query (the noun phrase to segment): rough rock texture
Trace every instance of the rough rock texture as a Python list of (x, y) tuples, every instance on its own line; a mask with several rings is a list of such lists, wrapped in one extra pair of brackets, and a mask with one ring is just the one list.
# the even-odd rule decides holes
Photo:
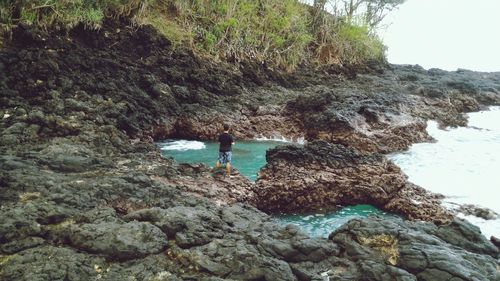
[[(500, 274), (497, 260), (499, 253), (498, 249), (483, 236), (478, 231), (477, 227), (457, 218), (450, 225), (437, 226), (433, 224), (420, 222), (405, 222), (399, 219), (388, 220), (380, 219), (354, 219), (330, 235), (331, 240), (345, 250), (344, 255), (359, 261), (359, 268), (369, 268), (363, 277), (373, 280), (500, 280)], [(390, 271), (384, 270), (383, 266), (396, 267), (401, 270), (396, 274)], [(378, 262), (380, 264), (375, 266), (369, 264)]]
[(382, 155), (376, 154), (365, 155), (344, 146), (323, 141), (316, 141), (303, 146), (286, 145), (269, 150), (266, 155), (267, 164), (260, 172), (254, 188), (255, 194), (252, 202), (260, 209), (271, 212), (292, 212), (296, 213), (334, 209), (339, 205), (371, 204), (388, 211), (398, 213), (410, 218), (444, 223), (450, 220), (451, 216), (445, 209), (440, 206), (439, 196), (430, 193), (419, 187), (408, 182), (407, 178), (397, 166)]
[(163, 177), (155, 177), (156, 180), (169, 184), (177, 186), (185, 194), (193, 195), (211, 199), (218, 204), (230, 204), (238, 202), (248, 202), (253, 196), (253, 192), (252, 188), (253, 184), (249, 179), (239, 173), (237, 169), (232, 169), (230, 177), (228, 177), (223, 169), (217, 170), (209, 167), (203, 164), (187, 164), (186, 163), (178, 165), (178, 175), (169, 178)]
[(354, 147), (363, 152), (390, 152), (404, 149), (413, 143), (430, 140), (425, 130), (425, 120), (436, 119), (441, 125), (462, 126), (468, 122), (462, 112), (476, 111), (483, 106), (500, 103), (500, 95), (498, 73), (480, 73), (464, 70), (448, 72), (437, 69), (426, 70), (418, 66), (404, 66), (392, 65), (375, 75), (371, 73), (359, 74), (356, 78), (345, 81), (332, 81), (333, 85), (307, 87), (294, 99), (288, 101), (285, 108), (286, 115), (298, 122), (306, 133), (307, 140), (319, 138)]
[(92, 253), (102, 254), (112, 258), (121, 259), (130, 259), (162, 252), (166, 248), (167, 242), (167, 236), (158, 228), (150, 224), (144, 223), (133, 222), (121, 224), (106, 222), (95, 224), (84, 224), (72, 227), (68, 232), (68, 239), (71, 245), (79, 249)]
[[(293, 138), (324, 138), (365, 152), (401, 150), (412, 142), (429, 138), (423, 131), (425, 119), (436, 118), (446, 124), (465, 124), (462, 111), (477, 110), (481, 105), (499, 104), (499, 75), (460, 71), (452, 73), (407, 66), (386, 66), (357, 75), (355, 71), (326, 73), (302, 72), (284, 74), (251, 64), (232, 65), (207, 61), (186, 50), (172, 50), (168, 41), (149, 28), (131, 28), (117, 23), (106, 23), (100, 31), (88, 31), (79, 26), (67, 33), (21, 26), (13, 30), (12, 38), (0, 52), (0, 280), (324, 280), (327, 275), (332, 280), (430, 280), (443, 278), (453, 280), (498, 280), (498, 250), (481, 237), (478, 229), (463, 221), (454, 221), (448, 226), (437, 226), (431, 223), (406, 222), (397, 218), (354, 220), (328, 238), (311, 238), (296, 227), (278, 225), (272, 218), (251, 206), (235, 202), (248, 201), (252, 196), (252, 183), (238, 175), (229, 181), (201, 165), (180, 165), (171, 160), (161, 158), (152, 138), (168, 137), (213, 138), (221, 122), (231, 118), (235, 135), (240, 139), (278, 135)], [(426, 218), (420, 211), (439, 213), (433, 206), (435, 198), (418, 188), (405, 185), (405, 178), (392, 164), (379, 155), (362, 155), (350, 149), (336, 145), (331, 148), (345, 158), (325, 158), (300, 149), (292, 151), (309, 163), (325, 160), (320, 169), (346, 176), (358, 166), (374, 175), (373, 179), (357, 178), (368, 188), (379, 187), (373, 196), (374, 204), (417, 218)], [(348, 202), (364, 198), (365, 194), (351, 188)], [(277, 163), (289, 161), (291, 172), (305, 172), (291, 161), (277, 158)], [(306, 177), (322, 187), (329, 185), (310, 173)], [(419, 249), (437, 256), (423, 259)], [(408, 203), (418, 195), (420, 203)], [(282, 170), (267, 168), (281, 176)], [(317, 98), (326, 100), (314, 107)]]
[(454, 212), (477, 217), (486, 220), (492, 220), (499, 219), (500, 215), (488, 208), (480, 207), (475, 205), (469, 204), (462, 204), (453, 209)]

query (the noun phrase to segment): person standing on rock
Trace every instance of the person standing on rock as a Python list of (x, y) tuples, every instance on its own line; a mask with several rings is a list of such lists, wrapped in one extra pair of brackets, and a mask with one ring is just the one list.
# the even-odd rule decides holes
[(233, 137), (229, 134), (229, 126), (228, 124), (224, 124), (224, 131), (223, 133), (219, 135), (218, 139), (219, 143), (219, 154), (218, 159), (216, 163), (216, 168), (220, 168), (222, 166), (220, 165), (225, 165), (227, 175), (230, 175), (231, 169), (232, 147), (234, 143)]

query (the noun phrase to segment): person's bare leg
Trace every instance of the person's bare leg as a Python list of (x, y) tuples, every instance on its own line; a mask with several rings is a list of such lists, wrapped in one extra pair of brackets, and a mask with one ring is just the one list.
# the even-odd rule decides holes
[(230, 175), (231, 169), (231, 164), (230, 163), (226, 163), (226, 170), (228, 177)]
[(218, 159), (216, 162), (216, 168), (220, 168), (221, 166), (220, 162)]

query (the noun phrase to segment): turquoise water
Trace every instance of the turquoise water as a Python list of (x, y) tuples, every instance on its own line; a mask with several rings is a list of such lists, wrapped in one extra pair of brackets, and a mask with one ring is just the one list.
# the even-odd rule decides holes
[[(387, 214), (370, 205), (358, 205), (354, 206), (349, 206), (335, 212), (324, 214), (296, 215), (283, 215), (275, 217), (277, 223), (285, 225), (288, 224), (294, 224), (298, 226), (310, 235), (315, 236), (327, 237), (333, 231), (348, 221), (353, 218), (366, 217), (372, 215), (378, 215), (382, 216)], [(157, 143), (165, 157), (173, 157), (178, 163), (204, 163), (210, 166), (214, 166), (218, 155), (218, 142), (205, 142), (181, 140), (167, 140), (162, 142)], [(256, 175), (260, 168), (266, 164), (265, 154), (267, 149), (271, 148), (284, 143), (275, 141), (242, 141), (236, 143), (233, 147), (233, 166), (239, 170), (243, 175), (255, 181)]]
[[(205, 142), (181, 140), (167, 140), (162, 142), (157, 143), (162, 151), (162, 155), (168, 157), (173, 157), (178, 163), (203, 163), (214, 168), (218, 155), (218, 142)], [(240, 173), (255, 182), (257, 173), (266, 163), (265, 153), (267, 149), (273, 148), (284, 142), (270, 141), (237, 141), (232, 149), (232, 166), (240, 171)]]
[(328, 237), (329, 234), (350, 220), (354, 218), (373, 216), (392, 216), (370, 205), (356, 205), (354, 206), (347, 206), (338, 211), (330, 213), (324, 214), (298, 215), (285, 215), (276, 217), (276, 221), (280, 224), (286, 225), (289, 224), (293, 224), (298, 226), (311, 236), (318, 237)]

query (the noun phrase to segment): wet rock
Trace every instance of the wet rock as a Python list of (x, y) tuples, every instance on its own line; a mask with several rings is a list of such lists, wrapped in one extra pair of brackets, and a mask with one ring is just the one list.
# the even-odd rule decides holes
[(180, 176), (174, 177), (168, 179), (158, 179), (162, 182), (177, 186), (185, 194), (205, 197), (210, 198), (218, 204), (230, 204), (238, 202), (248, 202), (253, 195), (252, 188), (253, 184), (248, 178), (244, 176), (236, 169), (232, 169), (230, 176), (226, 175), (225, 169), (213, 169), (203, 164), (180, 164), (177, 169)]
[[(45, 203), (38, 199), (39, 200), (32, 201), (29, 199), (23, 202), (21, 196), (21, 201), (17, 203), (10, 205), (10, 208), (5, 208), (0, 209), (0, 241), (7, 243), (7, 242), (32, 237), (42, 237), (45, 232), (43, 224), (49, 224), (58, 223), (71, 215), (73, 211), (63, 207), (53, 204)], [(31, 194), (32, 198), (38, 198), (39, 194)]]
[[(98, 267), (96, 270), (100, 271), (101, 280), (139, 280), (170, 281), (184, 280), (189, 279), (190, 276), (193, 280), (193, 273), (186, 269), (183, 273), (183, 266), (169, 259), (164, 253), (161, 254), (148, 256), (142, 259), (136, 259), (113, 264), (113, 266)], [(195, 279), (201, 279), (199, 275)]]
[[(321, 139), (355, 148), (363, 152), (381, 152), (386, 153), (406, 149), (412, 143), (426, 141), (431, 139), (425, 130), (426, 126), (424, 120), (405, 110), (393, 108), (392, 104), (412, 104), (416, 102), (407, 96), (390, 96), (379, 93), (371, 93), (356, 91), (349, 93), (347, 89), (327, 89), (318, 87), (311, 89), (312, 93), (303, 94), (288, 102), (285, 113), (295, 118), (309, 140)], [(314, 102), (309, 96), (315, 97)]]
[[(363, 156), (353, 150), (340, 145), (335, 145), (322, 141), (318, 141), (309, 144), (304, 147), (292, 146), (285, 146), (269, 150), (266, 154), (268, 163), (259, 173), (255, 188), (256, 196), (255, 201), (259, 209), (269, 211), (304, 212), (310, 210), (332, 209), (341, 204), (357, 204), (363, 201), (377, 205), (381, 205), (389, 199), (388, 194), (395, 193), (404, 186), (406, 178), (395, 165), (389, 162), (382, 162), (382, 156)], [(367, 195), (371, 197), (368, 201)]]
[(21, 142), (20, 138), (17, 135), (5, 134), (1, 136), (0, 137), (0, 142), (1, 144), (6, 146), (11, 145), (16, 145), (20, 143)]
[(159, 229), (152, 224), (141, 222), (130, 222), (125, 224), (111, 223), (85, 224), (71, 227), (67, 234), (71, 244), (75, 247), (88, 252), (93, 253), (102, 254), (112, 259), (131, 259), (157, 253), (163, 251), (167, 244), (167, 236)]
[(48, 146), (39, 153), (43, 155), (42, 162), (55, 170), (66, 172), (80, 172), (87, 171), (92, 168), (104, 163), (97, 158), (94, 152), (84, 146), (65, 143), (55, 143)]
[(71, 156), (61, 155), (47, 163), (51, 168), (57, 170), (67, 172), (82, 172), (86, 170), (93, 164), (96, 164), (92, 160), (86, 157), (78, 156)]
[(101, 208), (95, 208), (83, 213), (77, 214), (77, 217), (76, 215), (78, 221), (84, 223), (105, 223), (110, 222), (117, 223), (119, 222), (119, 218), (117, 217), (117, 213), (115, 209), (110, 207), (103, 207)]
[(416, 219), (432, 221), (438, 224), (445, 224), (450, 222), (452, 218), (452, 212), (441, 206), (441, 202), (444, 197), (443, 195), (431, 193), (423, 188), (415, 185), (409, 182), (407, 182), (404, 187), (397, 192), (382, 208), (386, 210), (389, 210), (394, 213), (401, 214), (410, 219)]
[(37, 170), (33, 162), (16, 156), (10, 155), (3, 155), (1, 156), (0, 157), (0, 166), (3, 171), (14, 170)]
[(22, 122), (17, 122), (5, 129), (5, 131), (3, 131), (3, 134), (10, 135), (18, 135), (22, 134), (24, 130), (27, 126), (27, 124)]
[(499, 218), (499, 215), (492, 210), (487, 208), (482, 207), (470, 204), (462, 204), (464, 205), (457, 206), (459, 207), (453, 210), (457, 212), (457, 213), (461, 213), (467, 215), (473, 216), (487, 220), (493, 220)]
[(494, 236), (491, 236), (490, 240), (500, 251), (500, 239)]

